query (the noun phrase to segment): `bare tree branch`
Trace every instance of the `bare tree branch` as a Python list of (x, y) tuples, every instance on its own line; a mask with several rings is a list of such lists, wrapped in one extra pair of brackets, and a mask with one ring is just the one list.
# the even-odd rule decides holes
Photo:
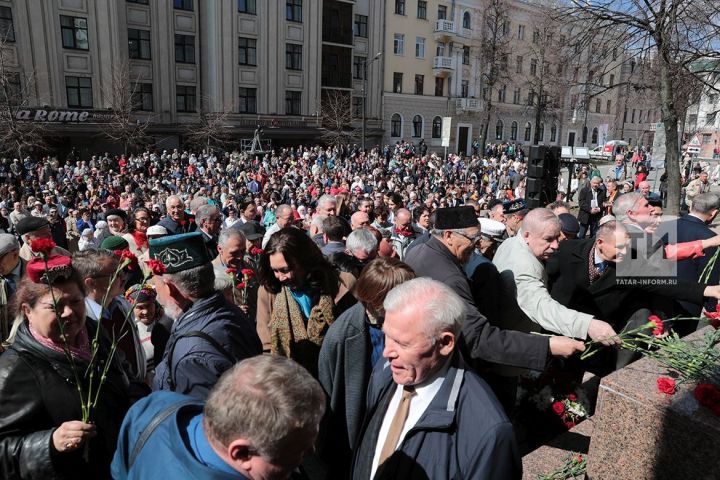
[(331, 146), (338, 146), (356, 141), (359, 136), (358, 128), (354, 125), (351, 104), (351, 97), (349, 92), (340, 90), (330, 89), (326, 89), (322, 91), (321, 110), (321, 137), (325, 143)]

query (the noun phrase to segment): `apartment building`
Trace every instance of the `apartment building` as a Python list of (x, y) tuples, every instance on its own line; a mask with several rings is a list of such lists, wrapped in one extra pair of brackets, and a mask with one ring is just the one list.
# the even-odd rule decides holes
[[(160, 148), (182, 145), (184, 133), (206, 113), (230, 112), (226, 118), (228, 134), (238, 139), (250, 137), (257, 124), (265, 125), (265, 134), (276, 145), (290, 145), (318, 138), (323, 88), (343, 89), (362, 98), (362, 89), (353, 78), (354, 55), (368, 57), (375, 48), (381, 24), (374, 17), (377, 2), (334, 0), (57, 0), (0, 0), (0, 27), (5, 35), (4, 52), (8, 69), (30, 87), (27, 92), (27, 109), (20, 114), (21, 120), (47, 123), (48, 133), (60, 139), (59, 145), (95, 152), (104, 141), (101, 135), (111, 102), (114, 76), (125, 71), (137, 101), (134, 118), (151, 123), (149, 131)], [(369, 94), (366, 116), (377, 123), (380, 113), (380, 96)], [(378, 91), (379, 66), (374, 64), (375, 76), (370, 76), (368, 92)]]
[[(624, 52), (608, 52), (600, 45), (568, 52), (562, 57), (554, 50), (566, 48), (562, 23), (558, 26), (554, 38), (546, 26), (549, 20), (540, 1), (509, 0), (496, 26), (504, 51), (495, 64), (499, 71), (490, 89), (486, 74), (493, 66), (488, 63), (483, 39), (491, 33), (487, 16), (492, 14), (484, 1), (393, 0), (386, 2), (384, 56), (385, 66), (383, 90), (384, 141), (393, 143), (402, 139), (418, 142), (422, 137), (432, 150), (441, 151), (442, 117), (452, 117), (450, 152), (470, 152), (473, 141), (477, 139), (480, 143), (508, 142), (531, 145), (537, 134), (539, 144), (554, 145), (595, 146), (617, 136), (618, 89), (613, 86), (620, 81)], [(541, 101), (543, 106), (538, 123), (535, 117)]]

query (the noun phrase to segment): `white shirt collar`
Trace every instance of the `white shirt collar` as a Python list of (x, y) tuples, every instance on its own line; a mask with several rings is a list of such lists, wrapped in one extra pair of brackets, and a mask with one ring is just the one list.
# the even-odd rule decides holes
[(102, 317), (102, 310), (103, 310), (102, 306), (93, 300), (89, 297), (85, 297), (86, 308), (90, 310), (91, 315), (86, 315), (96, 321)]

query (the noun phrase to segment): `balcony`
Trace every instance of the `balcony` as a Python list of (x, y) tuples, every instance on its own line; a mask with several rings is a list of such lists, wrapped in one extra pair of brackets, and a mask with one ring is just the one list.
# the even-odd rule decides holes
[(442, 19), (444, 20), (437, 20), (436, 23), (434, 33), (434, 39), (441, 42), (450, 41), (452, 40), (454, 35), (456, 35), (457, 31), (455, 22)]
[(454, 72), (455, 68), (455, 59), (451, 57), (435, 56), (433, 62), (433, 72), (436, 77), (446, 77), (450, 75)]
[(459, 112), (478, 112), (482, 110), (483, 102), (482, 100), (473, 98), (456, 98), (456, 110)]

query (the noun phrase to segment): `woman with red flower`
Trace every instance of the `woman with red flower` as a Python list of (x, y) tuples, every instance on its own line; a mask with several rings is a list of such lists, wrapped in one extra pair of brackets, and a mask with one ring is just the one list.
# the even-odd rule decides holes
[(128, 242), (130, 251), (138, 258), (148, 251), (149, 247), (146, 233), (148, 228), (150, 225), (151, 215), (149, 210), (143, 206), (135, 210), (132, 215), (129, 222), (129, 232), (121, 236)]

